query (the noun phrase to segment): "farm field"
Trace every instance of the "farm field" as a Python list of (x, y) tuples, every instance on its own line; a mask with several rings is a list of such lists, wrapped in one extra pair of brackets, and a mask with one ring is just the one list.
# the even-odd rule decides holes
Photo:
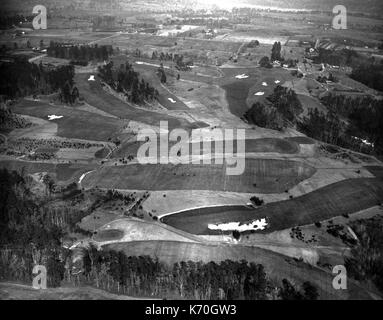
[(241, 175), (226, 175), (226, 164), (222, 165), (214, 164), (207, 165), (199, 164), (186, 164), (172, 165), (150, 164), (144, 165), (136, 164), (132, 164), (121, 166), (111, 166), (103, 167), (87, 175), (82, 182), (84, 187), (88, 188), (96, 186), (106, 188), (141, 190), (208, 190), (242, 192), (273, 193), (280, 193), (291, 188), (300, 182), (314, 175), (315, 169), (302, 163), (296, 161), (267, 159), (246, 159), (245, 166), (245, 172)]
[(236, 206), (233, 210), (230, 207), (197, 209), (166, 216), (162, 219), (163, 222), (177, 228), (193, 234), (217, 234), (217, 231), (208, 229), (208, 224), (218, 224), (232, 222), (238, 222), (243, 223), (264, 218), (267, 219), (268, 225), (266, 230), (257, 232), (271, 232), (276, 230), (280, 230), (299, 225), (308, 224), (344, 214), (348, 214), (374, 206), (383, 200), (383, 184), (381, 179), (377, 178), (359, 178), (346, 180), (332, 184), (299, 197), (288, 200), (267, 204), (251, 211), (247, 207), (240, 210)]

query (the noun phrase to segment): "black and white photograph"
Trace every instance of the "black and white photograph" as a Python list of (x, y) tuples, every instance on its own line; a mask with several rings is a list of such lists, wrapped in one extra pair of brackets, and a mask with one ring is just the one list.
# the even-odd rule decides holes
[(323, 300), (383, 300), (383, 0), (0, 0), (0, 300), (124, 300), (125, 305), (137, 309), (141, 318), (212, 318), (238, 316), (246, 305), (254, 309), (266, 300), (298, 300), (302, 301)]

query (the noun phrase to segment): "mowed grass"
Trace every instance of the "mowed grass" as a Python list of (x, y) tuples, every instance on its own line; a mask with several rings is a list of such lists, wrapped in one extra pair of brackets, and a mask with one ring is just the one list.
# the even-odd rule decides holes
[[(288, 154), (293, 154), (298, 152), (298, 146), (294, 141), (290, 141), (286, 139), (266, 138), (259, 139), (247, 139), (245, 142), (245, 153), (255, 153), (266, 152)], [(131, 141), (122, 144), (117, 150), (112, 153), (112, 157), (126, 157), (130, 155), (136, 156), (139, 148), (145, 142), (137, 141)], [(233, 139), (233, 152), (237, 154), (238, 141)], [(189, 151), (191, 154), (193, 148), (199, 143), (195, 142), (193, 143), (189, 143)], [(215, 153), (215, 143), (213, 140), (210, 145), (211, 145), (211, 153)], [(160, 152), (160, 143), (158, 140), (157, 148), (158, 156)], [(175, 144), (177, 142), (169, 142), (169, 148)], [(201, 141), (200, 145), (201, 155), (203, 148), (203, 144)]]
[(213, 261), (217, 263), (226, 260), (240, 261), (244, 260), (261, 264), (265, 267), (265, 271), (267, 275), (276, 285), (281, 285), (282, 278), (286, 278), (295, 283), (301, 285), (304, 281), (309, 281), (317, 287), (321, 298), (324, 299), (370, 298), (366, 291), (358, 286), (352, 281), (348, 281), (348, 290), (334, 290), (331, 284), (334, 276), (331, 274), (303, 263), (297, 263), (279, 254), (256, 247), (250, 247), (238, 245), (212, 245), (197, 243), (191, 243), (172, 241), (135, 241), (129, 242), (114, 243), (109, 245), (103, 246), (103, 250), (113, 250), (122, 251), (128, 256), (133, 256), (148, 255), (171, 267), (175, 262), (187, 261), (202, 262), (207, 263)]
[(207, 208), (191, 210), (163, 217), (162, 221), (171, 226), (190, 233), (197, 234), (217, 234), (216, 231), (208, 229), (208, 224), (212, 223), (216, 224), (232, 222), (236, 222), (247, 223), (251, 221), (267, 217), (268, 225), (267, 229), (258, 232), (270, 232), (284, 229), (300, 225), (310, 224), (344, 214), (348, 214), (362, 210), (376, 205), (383, 200), (383, 180), (375, 178), (359, 178), (357, 179), (350, 179), (335, 183), (294, 199), (267, 204), (257, 209), (250, 210), (247, 208), (231, 207)]
[(122, 238), (124, 234), (125, 233), (121, 230), (115, 229), (103, 229), (103, 230), (96, 231), (98, 232), (93, 236), (93, 239), (100, 242), (105, 241), (109, 241), (118, 240)]
[(91, 74), (77, 74), (75, 78), (76, 80), (76, 84), (79, 88), (80, 94), (89, 104), (103, 111), (123, 119), (132, 120), (159, 127), (160, 121), (168, 121), (169, 129), (180, 128), (191, 129), (200, 127), (200, 124), (193, 124), (183, 119), (179, 119), (162, 113), (158, 113), (146, 110), (136, 108), (124, 102), (103, 90), (98, 76), (95, 77), (96, 81), (88, 81), (89, 75)]
[(68, 182), (77, 181), (82, 174), (95, 168), (95, 165), (71, 164), (57, 164), (51, 163), (33, 162), (14, 160), (5, 160), (0, 162), (0, 168), (5, 168), (12, 171), (14, 170), (19, 172), (23, 171), (28, 174), (32, 174), (40, 172), (47, 172), (55, 176), (58, 181)]
[(85, 187), (96, 187), (139, 190), (207, 190), (241, 192), (274, 193), (279, 193), (291, 188), (300, 182), (310, 177), (315, 173), (315, 169), (300, 162), (285, 160), (263, 159), (246, 159), (244, 173), (240, 175), (226, 175), (226, 164), (179, 164), (175, 165), (169, 164), (133, 164), (121, 166), (111, 166), (103, 167), (87, 175), (82, 182)]
[[(224, 73), (224, 77), (217, 82), (226, 92), (226, 97), (229, 104), (229, 108), (232, 113), (241, 118), (244, 114), (251, 106), (255, 101), (264, 102), (266, 97), (271, 94), (277, 85), (281, 85), (286, 81), (291, 79), (292, 77), (289, 71), (279, 68), (265, 69), (267, 68), (253, 68), (249, 69), (239, 68), (232, 68), (228, 69), (221, 69)], [(246, 74), (249, 78), (241, 79), (236, 79), (235, 75)], [(264, 96), (255, 96), (255, 92), (264, 92)], [(261, 84), (266, 81), (267, 87)], [(276, 80), (280, 80), (280, 83), (276, 84)]]
[(42, 290), (37, 290), (32, 287), (30, 283), (27, 285), (12, 283), (0, 283), (0, 300), (127, 300), (140, 299), (127, 296), (114, 294), (89, 286), (75, 287), (69, 287), (49, 288)]
[(80, 110), (75, 107), (69, 107), (53, 106), (45, 102), (25, 100), (23, 100), (18, 104), (12, 107), (12, 111), (16, 113), (37, 117), (48, 121), (48, 115), (64, 116), (62, 118), (53, 120), (58, 126), (58, 130), (57, 135), (62, 137), (100, 141), (108, 141), (109, 138), (113, 138), (123, 127), (123, 121), (115, 118), (107, 117), (101, 115)]

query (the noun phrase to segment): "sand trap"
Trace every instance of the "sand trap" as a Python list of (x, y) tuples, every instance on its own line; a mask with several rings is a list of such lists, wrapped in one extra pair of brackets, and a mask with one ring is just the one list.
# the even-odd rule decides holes
[(267, 83), (266, 82), (262, 82), (262, 86), (267, 86)]
[(176, 101), (171, 98), (168, 98), (168, 100), (172, 103), (176, 103)]
[(90, 81), (95, 81), (95, 76), (94, 75), (90, 75), (89, 79), (87, 80)]
[(235, 76), (235, 78), (240, 79), (245, 79), (249, 77), (249, 76), (245, 74), (242, 74)]
[(136, 64), (143, 65), (141, 64), (145, 64), (144, 63), (140, 61), (136, 61)]
[(211, 230), (233, 231), (236, 230), (240, 232), (241, 232), (249, 230), (264, 230), (267, 225), (266, 218), (261, 218), (263, 219), (256, 220), (249, 224), (244, 224), (240, 225), (240, 222), (234, 222), (219, 224), (208, 224), (208, 228)]
[(63, 118), (63, 116), (49, 115), (48, 114), (48, 119), (49, 121), (57, 119)]
[(274, 84), (277, 84), (281, 82), (278, 80), (273, 81), (276, 83)]
[(258, 92), (253, 95), (257, 96), (260, 96), (264, 95), (264, 92)]
[(78, 182), (80, 185), (85, 176), (95, 170), (91, 170), (93, 171), (89, 171), (81, 175)]

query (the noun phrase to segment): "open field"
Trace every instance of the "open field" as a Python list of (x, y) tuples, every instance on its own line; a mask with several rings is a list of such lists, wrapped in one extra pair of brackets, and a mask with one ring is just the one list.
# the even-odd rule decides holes
[(245, 172), (241, 175), (226, 175), (226, 164), (221, 165), (217, 164), (206, 165), (200, 164), (195, 164), (163, 165), (159, 164), (151, 165), (134, 164), (122, 166), (113, 166), (103, 167), (87, 175), (83, 181), (83, 186), (88, 187), (92, 187), (96, 186), (106, 188), (148, 190), (209, 190), (243, 192), (272, 193), (279, 193), (289, 189), (300, 182), (308, 178), (314, 174), (315, 169), (297, 161), (266, 159), (246, 159), (245, 166)]
[(223, 261), (228, 259), (236, 261), (240, 261), (244, 259), (250, 262), (261, 263), (265, 268), (267, 275), (276, 283), (280, 283), (284, 277), (300, 284), (308, 280), (317, 286), (321, 299), (327, 299), (366, 298), (370, 298), (368, 293), (359, 287), (352, 281), (349, 282), (349, 290), (334, 290), (331, 284), (333, 277), (332, 275), (321, 270), (307, 265), (303, 263), (299, 264), (281, 255), (255, 247), (249, 247), (238, 245), (209, 245), (203, 244), (168, 241), (137, 241), (133, 242), (117, 243), (105, 246), (104, 249), (121, 250), (128, 256), (141, 255), (142, 252), (167, 264), (171, 265), (177, 262), (192, 260), (196, 262), (201, 261), (206, 263), (211, 261), (218, 262)]
[(163, 222), (177, 228), (193, 234), (217, 234), (217, 231), (209, 230), (207, 225), (212, 223), (217, 224), (232, 222), (239, 222), (243, 223), (263, 218), (267, 218), (268, 226), (263, 232), (270, 232), (287, 228), (299, 225), (309, 224), (346, 213), (351, 213), (371, 207), (377, 204), (383, 200), (383, 184), (381, 179), (375, 178), (361, 178), (359, 179), (351, 179), (332, 184), (302, 196), (288, 200), (267, 204), (254, 210), (249, 210), (247, 207), (240, 210), (236, 206), (233, 211), (229, 208), (206, 208), (187, 211), (167, 216), (162, 219)]

